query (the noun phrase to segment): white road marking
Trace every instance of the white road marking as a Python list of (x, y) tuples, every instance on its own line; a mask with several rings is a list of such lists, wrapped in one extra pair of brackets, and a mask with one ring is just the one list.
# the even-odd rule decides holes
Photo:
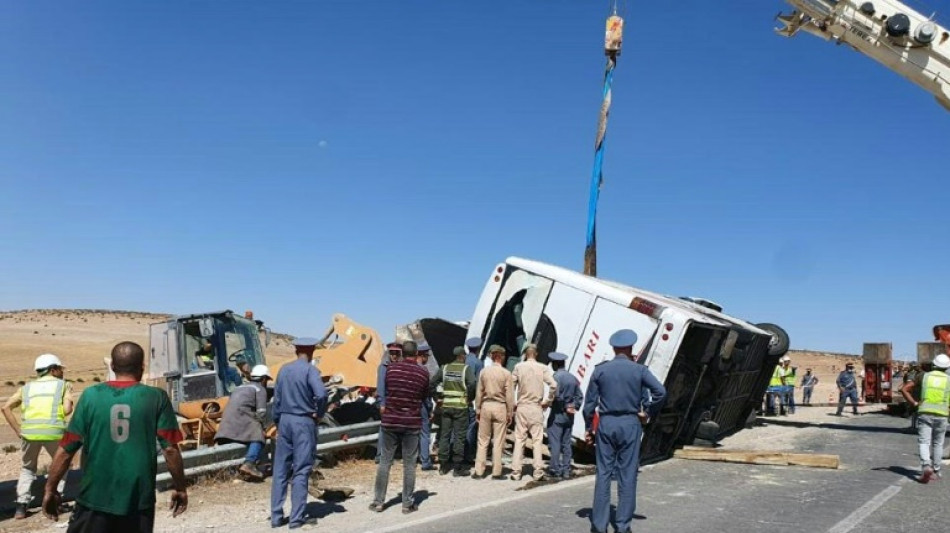
[(595, 476), (589, 475), (577, 480), (560, 482), (551, 486), (522, 491), (521, 494), (510, 496), (500, 499), (481, 503), (467, 507), (444, 512), (431, 516), (422, 518), (409, 522), (377, 529), (370, 529), (365, 533), (387, 533), (411, 529), (428, 523), (440, 521), (453, 516), (506, 504), (539, 495), (593, 483)]
[(897, 483), (886, 488), (879, 493), (870, 500), (839, 522), (828, 531), (828, 533), (847, 533), (851, 531), (901, 490), (900, 486), (907, 479), (905, 478)]

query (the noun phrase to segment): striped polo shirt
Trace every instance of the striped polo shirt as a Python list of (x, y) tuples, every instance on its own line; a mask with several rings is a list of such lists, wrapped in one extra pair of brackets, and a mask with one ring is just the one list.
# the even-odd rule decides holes
[(405, 360), (389, 364), (385, 376), (385, 385), (386, 391), (385, 410), (382, 417), (382, 427), (390, 429), (421, 429), (421, 409), (423, 401), (429, 396), (429, 374), (426, 368), (413, 361)]

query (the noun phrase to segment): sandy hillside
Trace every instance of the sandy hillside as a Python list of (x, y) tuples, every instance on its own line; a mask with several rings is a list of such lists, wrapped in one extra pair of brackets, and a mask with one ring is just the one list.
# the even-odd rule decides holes
[(837, 354), (806, 350), (793, 350), (787, 354), (791, 361), (791, 366), (797, 367), (796, 391), (795, 402), (801, 402), (802, 392), (799, 386), (807, 368), (811, 368), (819, 380), (819, 384), (815, 388), (812, 398), (812, 403), (827, 403), (831, 401), (837, 402), (838, 395), (835, 381), (838, 375), (844, 368), (847, 362), (854, 362), (858, 371), (863, 363), (861, 357), (857, 355)]
[[(129, 311), (79, 310), (24, 310), (0, 312), (0, 397), (5, 397), (14, 392), (19, 385), (33, 376), (32, 363), (39, 354), (49, 352), (58, 354), (66, 366), (66, 378), (73, 381), (77, 391), (107, 377), (103, 361), (117, 342), (131, 340), (148, 349), (148, 325), (168, 319), (169, 315)], [(266, 351), (267, 357), (290, 357), (292, 350), (286, 335), (276, 335)]]

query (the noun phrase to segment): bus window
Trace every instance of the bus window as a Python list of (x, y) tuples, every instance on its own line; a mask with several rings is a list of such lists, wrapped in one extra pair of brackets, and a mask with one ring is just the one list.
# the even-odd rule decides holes
[(494, 316), (486, 336), (485, 349), (496, 343), (506, 349), (506, 368), (511, 369), (521, 360), (521, 350), (528, 340), (534, 337), (540, 323), (545, 303), (553, 285), (551, 280), (522, 271), (518, 269), (509, 275), (496, 300)]

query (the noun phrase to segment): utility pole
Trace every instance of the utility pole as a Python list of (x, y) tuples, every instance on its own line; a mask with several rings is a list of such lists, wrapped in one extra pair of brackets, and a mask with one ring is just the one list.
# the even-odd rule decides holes
[(600, 110), (598, 126), (595, 144), (595, 154), (590, 186), (585, 254), (584, 255), (584, 274), (595, 277), (597, 276), (596, 221), (596, 214), (600, 191), (603, 180), (603, 165), (606, 142), (607, 123), (611, 104), (611, 90), (613, 75), (622, 46), (623, 18), (618, 14), (616, 1), (613, 1), (611, 15), (606, 19), (605, 54), (607, 58), (604, 77), (603, 98)]

